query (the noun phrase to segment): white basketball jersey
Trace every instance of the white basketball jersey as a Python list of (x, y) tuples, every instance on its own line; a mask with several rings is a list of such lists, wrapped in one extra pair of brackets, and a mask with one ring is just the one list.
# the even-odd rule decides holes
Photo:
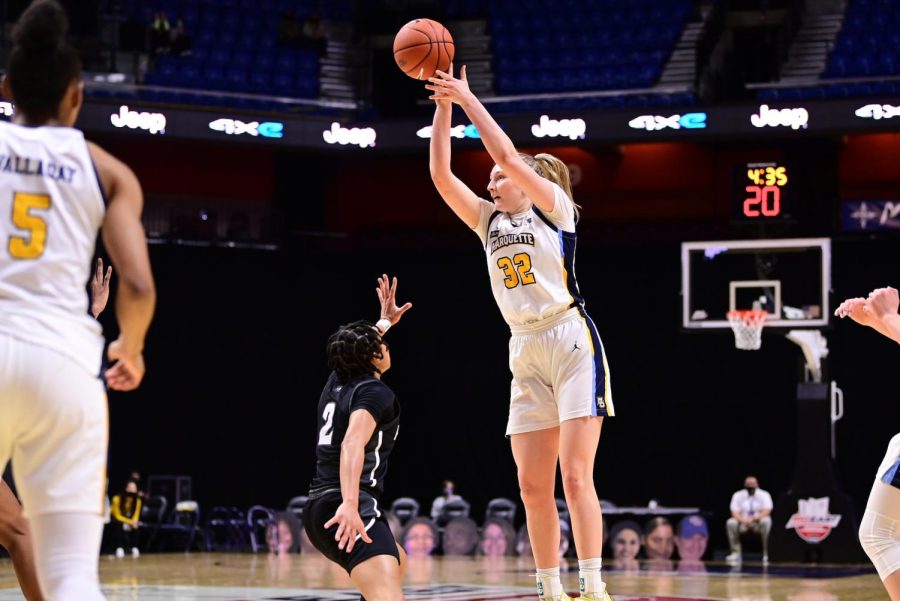
[(106, 212), (103, 194), (83, 133), (73, 128), (48, 126), (31, 128), (0, 122), (0, 332), (66, 354), (95, 374), (99, 374), (103, 345), (100, 324), (88, 314), (89, 300), (86, 285), (90, 276), (97, 235)]
[(555, 195), (554, 211), (545, 215), (536, 207), (522, 213), (512, 215), (495, 211), (492, 203), (482, 199), (480, 220), (475, 230), (484, 244), (493, 294), (503, 316), (511, 327), (535, 322), (563, 312), (572, 307), (584, 305), (574, 274), (575, 236), (574, 208), (566, 193), (558, 185), (553, 184)]

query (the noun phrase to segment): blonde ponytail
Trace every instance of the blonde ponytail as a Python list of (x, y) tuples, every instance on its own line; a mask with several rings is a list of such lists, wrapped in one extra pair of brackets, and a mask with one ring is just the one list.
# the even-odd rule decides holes
[(568, 166), (561, 160), (553, 155), (546, 153), (542, 153), (532, 156), (524, 153), (520, 153), (520, 157), (540, 176), (560, 186), (563, 190), (574, 207), (575, 219), (578, 220), (580, 216), (580, 207), (574, 200)]

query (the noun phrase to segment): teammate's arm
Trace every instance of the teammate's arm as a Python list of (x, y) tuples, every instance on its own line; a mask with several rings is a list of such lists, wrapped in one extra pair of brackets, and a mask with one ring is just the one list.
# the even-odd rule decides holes
[(144, 339), (154, 311), (156, 296), (145, 236), (141, 221), (143, 197), (139, 182), (133, 172), (123, 163), (94, 144), (89, 143), (90, 151), (109, 201), (103, 227), (104, 243), (119, 276), (116, 303), (116, 314), (120, 331), (118, 339), (111, 343), (107, 354), (113, 365), (105, 372), (109, 387), (116, 390), (133, 390), (141, 383), (145, 370), (143, 355)]
[[(548, 213), (553, 211), (555, 204), (555, 193), (552, 183), (539, 175), (523, 161), (511, 140), (469, 88), (466, 76), (466, 67), (462, 66), (459, 80), (450, 73), (437, 71), (436, 76), (429, 79), (430, 84), (425, 87), (433, 92), (433, 97), (440, 106), (441, 102), (449, 100), (460, 105), (478, 131), (486, 149), (494, 161), (500, 168), (535, 204), (542, 211)], [(434, 146), (436, 135), (432, 131), (432, 146)]]
[(871, 292), (866, 302), (870, 309), (877, 317), (880, 324), (878, 331), (896, 342), (900, 343), (900, 314), (898, 314), (898, 307), (900, 307), (900, 297), (897, 290), (891, 287), (877, 289)]
[(349, 553), (354, 548), (357, 536), (367, 543), (372, 542), (365, 530), (365, 526), (359, 514), (359, 485), (364, 463), (365, 447), (372, 436), (377, 425), (375, 419), (369, 411), (362, 409), (351, 412), (348, 428), (341, 445), (340, 464), (340, 475), (342, 502), (331, 519), (323, 525), (327, 529), (336, 523), (338, 527), (335, 536), (339, 548)]
[(898, 315), (898, 294), (896, 289), (888, 287), (874, 290), (867, 299), (859, 297), (848, 299), (842, 302), (835, 311), (835, 316), (843, 318), (848, 317), (859, 324), (870, 327), (889, 338), (900, 343), (900, 315)]
[(481, 200), (471, 189), (452, 173), (451, 166), (451, 151), (450, 134), (452, 114), (452, 102), (437, 100), (430, 142), (430, 171), (433, 183), (441, 196), (446, 203), (462, 221), (471, 228), (475, 228), (478, 224), (481, 210), (480, 206)]
[(38, 582), (33, 553), (33, 547), (27, 521), (23, 515), (21, 506), (9, 487), (6, 483), (0, 480), (0, 543), (8, 552), (12, 560), (16, 575), (23, 593), (27, 601), (42, 601), (43, 599)]

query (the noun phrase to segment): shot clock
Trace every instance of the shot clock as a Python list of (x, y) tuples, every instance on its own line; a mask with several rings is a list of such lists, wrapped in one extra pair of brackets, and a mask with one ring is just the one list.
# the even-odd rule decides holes
[(732, 221), (743, 223), (784, 222), (793, 220), (794, 204), (792, 192), (790, 167), (775, 162), (766, 163), (749, 163), (736, 167), (732, 197)]

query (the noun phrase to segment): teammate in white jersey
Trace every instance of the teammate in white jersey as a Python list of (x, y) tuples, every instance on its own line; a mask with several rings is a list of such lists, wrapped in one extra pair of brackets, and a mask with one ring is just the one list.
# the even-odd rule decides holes
[[(485, 249), (492, 289), (502, 314), (511, 328), (510, 367), (513, 375), (508, 429), (536, 565), (539, 598), (547, 600), (567, 599), (559, 579), (559, 520), (554, 498), (556, 469), (559, 462), (578, 553), (582, 599), (609, 600), (601, 575), (602, 514), (593, 482), (593, 466), (604, 416), (614, 415), (606, 357), (595, 327), (585, 311), (574, 273), (575, 229), (578, 209), (573, 200), (567, 166), (551, 154), (521, 155), (469, 88), (463, 66), (460, 79), (439, 71), (427, 87), (436, 103), (431, 142), (431, 176), (446, 204), (479, 236)], [(478, 131), (494, 163), (487, 189), (494, 203), (480, 198), (452, 173), (450, 165), (450, 131), (453, 102), (461, 106)]]
[(120, 277), (116, 305), (120, 334), (107, 350), (111, 366), (105, 374), (109, 389), (133, 390), (144, 376), (143, 345), (155, 303), (155, 292), (141, 220), (142, 194), (136, 178), (126, 166), (84, 138), (74, 125), (84, 98), (77, 53), (66, 43), (67, 17), (56, 0), (36, 0), (24, 11), (15, 28), (2, 93), (16, 108), (12, 124), (0, 122), (0, 215), (9, 216), (0, 220), (0, 468), (13, 459), (16, 483), (32, 531), (38, 579), (46, 599), (92, 601), (103, 599), (98, 580), (98, 557), (101, 537), (108, 431), (107, 400), (100, 374), (103, 343), (100, 326), (88, 313), (87, 283), (97, 234), (102, 225), (105, 246)]
[[(861, 544), (876, 568), (892, 601), (900, 601), (900, 432), (891, 439), (883, 460), (877, 472), (860, 526), (859, 535)], [(853, 298), (845, 300), (835, 311), (835, 315), (842, 318), (849, 317), (862, 325), (868, 326), (900, 344), (900, 296), (895, 288), (886, 287), (873, 290), (867, 298)]]

